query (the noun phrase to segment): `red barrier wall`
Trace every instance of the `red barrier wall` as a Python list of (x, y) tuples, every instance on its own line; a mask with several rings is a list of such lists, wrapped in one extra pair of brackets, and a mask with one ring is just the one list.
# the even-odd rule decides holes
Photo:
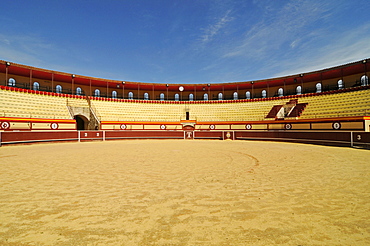
[[(0, 144), (11, 144), (56, 141), (91, 141), (96, 140), (101, 141), (117, 139), (204, 139), (255, 140), (282, 141), (328, 145), (351, 147), (349, 146), (370, 147), (370, 132), (344, 132), (322, 131), (320, 132), (306, 131), (220, 131), (162, 131), (147, 131), (44, 131), (20, 132), (10, 131), (0, 132)], [(188, 132), (192, 133), (186, 138)]]

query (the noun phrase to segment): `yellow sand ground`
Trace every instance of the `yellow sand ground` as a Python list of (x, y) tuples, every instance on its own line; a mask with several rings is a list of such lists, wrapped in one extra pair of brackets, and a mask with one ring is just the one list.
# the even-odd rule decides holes
[(296, 245), (370, 245), (370, 151), (365, 150), (284, 143), (236, 141), (134, 140), (128, 141), (45, 144), (18, 146), (4, 146), (0, 148), (0, 245)]

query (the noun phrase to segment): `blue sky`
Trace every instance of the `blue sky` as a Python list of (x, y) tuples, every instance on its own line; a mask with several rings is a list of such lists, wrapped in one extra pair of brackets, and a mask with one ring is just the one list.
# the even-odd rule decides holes
[(0, 27), (0, 59), (48, 69), (108, 79), (144, 82), (183, 83), (195, 83), (249, 81), (306, 72), (346, 63), (370, 57), (370, 0), (194, 0), (36, 0), (28, 1), (14, 0), (1, 3)]

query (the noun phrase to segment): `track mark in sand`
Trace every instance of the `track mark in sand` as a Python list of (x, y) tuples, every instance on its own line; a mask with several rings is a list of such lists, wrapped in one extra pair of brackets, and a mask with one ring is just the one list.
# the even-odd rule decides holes
[(8, 155), (6, 156), (0, 156), (0, 158), (13, 157), (18, 155)]

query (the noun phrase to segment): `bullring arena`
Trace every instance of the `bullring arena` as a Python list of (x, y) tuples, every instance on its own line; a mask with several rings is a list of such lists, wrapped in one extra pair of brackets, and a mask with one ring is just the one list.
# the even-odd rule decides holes
[(105, 80), (0, 61), (0, 167), (0, 245), (368, 245), (370, 241), (369, 181), (370, 107), (370, 89), (368, 81), (368, 59), (308, 73), (256, 81), (203, 84), (168, 84)]

